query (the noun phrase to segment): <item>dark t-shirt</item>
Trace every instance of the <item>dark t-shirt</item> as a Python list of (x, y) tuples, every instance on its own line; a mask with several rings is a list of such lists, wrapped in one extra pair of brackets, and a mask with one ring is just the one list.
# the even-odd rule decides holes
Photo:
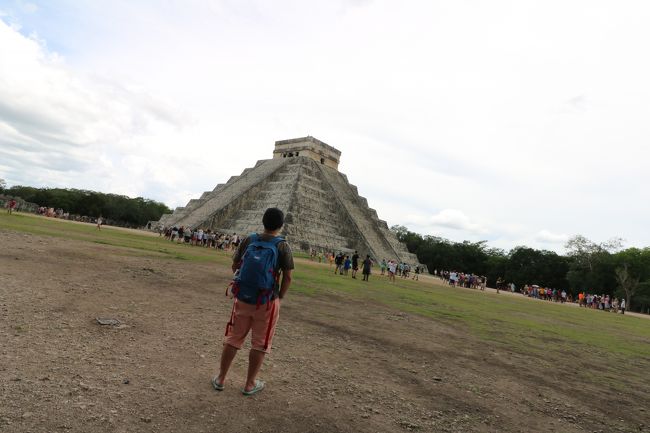
[[(286, 241), (281, 241), (278, 245), (278, 267), (282, 270), (290, 270), (294, 269), (294, 263), (291, 249)], [(243, 254), (250, 243), (250, 237), (244, 238), (233, 256), (233, 263), (240, 263)], [(258, 234), (260, 240), (267, 241), (271, 241), (274, 237), (272, 236), (264, 234)]]
[(357, 268), (358, 266), (358, 262), (359, 256), (358, 254), (354, 254), (352, 257), (352, 264), (354, 268)]

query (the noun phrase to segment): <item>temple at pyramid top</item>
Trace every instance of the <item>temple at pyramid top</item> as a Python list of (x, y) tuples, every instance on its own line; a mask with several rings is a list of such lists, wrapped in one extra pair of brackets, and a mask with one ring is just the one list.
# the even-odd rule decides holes
[(341, 152), (333, 147), (311, 136), (306, 137), (276, 141), (275, 144), (275, 149), (273, 153), (273, 158), (282, 158), (304, 156), (310, 158), (319, 163), (338, 170), (338, 165), (340, 160)]
[(188, 202), (186, 206), (176, 208), (172, 214), (163, 215), (157, 223), (152, 224), (152, 228), (173, 226), (245, 235), (262, 230), (262, 216), (268, 207), (277, 207), (285, 213), (285, 223), (281, 233), (294, 249), (305, 251), (313, 250), (350, 252), (356, 249), (363, 258), (367, 253), (377, 261), (393, 259), (412, 264), (418, 263), (417, 257), (409, 252), (387, 225), (368, 204), (367, 200), (359, 194), (357, 187), (349, 183), (347, 176), (337, 169), (342, 152), (313, 137), (307, 137), (276, 141), (272, 159), (258, 160), (253, 167), (245, 169), (239, 176), (233, 176), (226, 182)]

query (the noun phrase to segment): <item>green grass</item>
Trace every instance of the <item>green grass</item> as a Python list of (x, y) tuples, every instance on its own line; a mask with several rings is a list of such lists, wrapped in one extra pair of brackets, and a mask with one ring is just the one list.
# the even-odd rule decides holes
[(391, 283), (384, 277), (372, 274), (370, 283), (335, 275), (328, 265), (307, 263), (296, 270), (294, 290), (313, 296), (320, 294), (344, 294), (360, 299), (372, 300), (405, 312), (425, 316), (456, 327), (460, 326), (482, 339), (513, 350), (544, 353), (550, 349), (571, 352), (589, 351), (626, 357), (650, 357), (650, 320), (634, 317), (577, 308), (541, 301), (536, 301), (521, 297), (448, 287), (440, 283), (397, 279), (396, 283)]
[(0, 212), (0, 229), (29, 233), (40, 236), (47, 236), (78, 240), (123, 248), (123, 254), (143, 256), (200, 262), (215, 261), (224, 265), (230, 263), (230, 253), (194, 247), (186, 244), (179, 244), (166, 241), (160, 237), (147, 232), (127, 231), (118, 228), (107, 226), (103, 226), (102, 230), (98, 230), (94, 224), (86, 223), (76, 223), (26, 214), (16, 213), (10, 216), (4, 212)]
[[(524, 353), (578, 356), (584, 354), (606, 360), (643, 360), (646, 364), (650, 356), (650, 320), (571, 307), (513, 296), (451, 288), (428, 280), (417, 282), (397, 279), (397, 283), (391, 283), (384, 277), (373, 274), (369, 283), (333, 274), (333, 269), (327, 264), (318, 264), (303, 259), (297, 261), (292, 292), (308, 296), (328, 296), (349, 297), (363, 301), (372, 309), (372, 303), (379, 303), (403, 312), (424, 316), (463, 330), (495, 347)], [(222, 252), (173, 243), (149, 234), (106, 227), (100, 231), (92, 224), (79, 224), (22, 214), (7, 215), (0, 212), (0, 229), (30, 233), (41, 236), (62, 237), (117, 247), (116, 254), (132, 255), (189, 262), (213, 262), (226, 266), (230, 265), (230, 253)]]

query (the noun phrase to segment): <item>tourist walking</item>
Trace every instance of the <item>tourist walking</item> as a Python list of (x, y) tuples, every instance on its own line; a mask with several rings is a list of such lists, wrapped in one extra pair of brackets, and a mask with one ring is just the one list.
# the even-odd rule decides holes
[(352, 256), (352, 278), (356, 279), (356, 275), (358, 271), (359, 265), (359, 255), (357, 251), (356, 250)]
[(335, 259), (335, 268), (334, 273), (337, 274), (337, 273), (342, 274), (343, 256), (343, 254), (339, 252), (336, 256)]
[(621, 314), (625, 314), (626, 304), (626, 300), (624, 297), (620, 302), (620, 308)]
[(15, 199), (12, 199), (8, 202), (7, 207), (7, 212), (10, 216), (11, 215), (16, 207), (17, 203)]
[(346, 255), (343, 263), (343, 272), (346, 277), (352, 265), (352, 263), (349, 256)]
[(368, 254), (365, 260), (364, 260), (362, 264), (363, 266), (362, 271), (363, 277), (363, 281), (369, 281), (369, 276), (371, 272), (372, 262), (369, 255)]
[(395, 282), (395, 274), (397, 269), (397, 265), (395, 261), (392, 260), (388, 262), (388, 271), (389, 281), (391, 281)]

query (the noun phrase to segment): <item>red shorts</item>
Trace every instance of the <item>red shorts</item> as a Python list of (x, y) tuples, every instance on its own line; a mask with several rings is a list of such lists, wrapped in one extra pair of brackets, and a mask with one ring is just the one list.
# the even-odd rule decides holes
[(279, 315), (280, 304), (279, 297), (269, 303), (258, 306), (235, 300), (234, 308), (232, 316), (232, 326), (228, 326), (224, 343), (239, 349), (241, 349), (247, 335), (252, 329), (251, 348), (254, 350), (258, 350), (266, 353), (270, 353), (276, 326)]

